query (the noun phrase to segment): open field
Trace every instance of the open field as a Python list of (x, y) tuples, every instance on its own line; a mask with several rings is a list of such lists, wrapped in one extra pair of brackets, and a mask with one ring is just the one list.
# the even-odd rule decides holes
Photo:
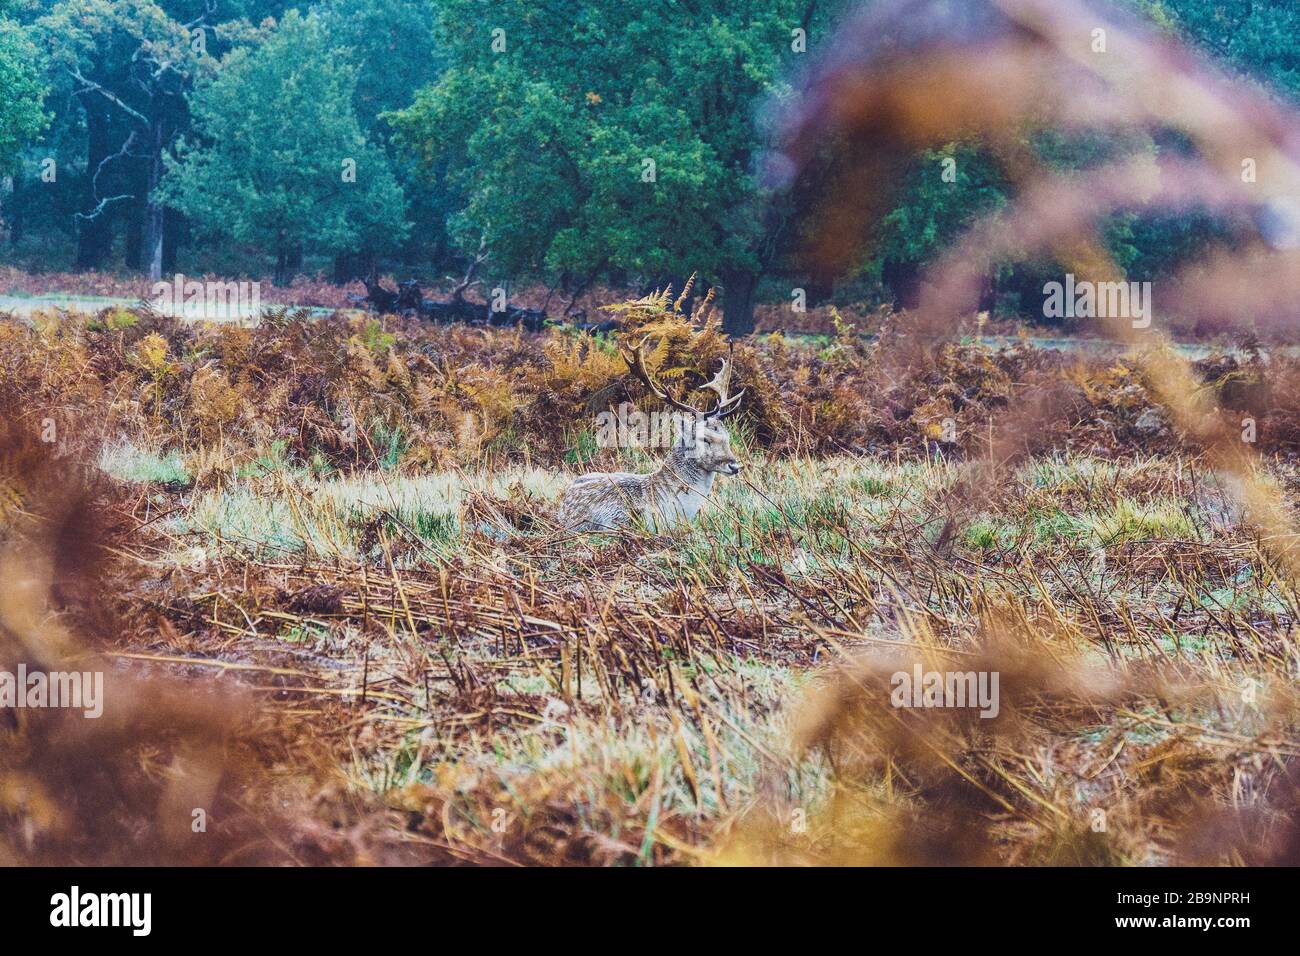
[[(919, 364), (847, 333), (815, 347), (767, 337), (735, 348), (736, 376), (749, 397), (731, 432), (746, 470), (721, 482), (697, 522), (674, 531), (575, 535), (553, 525), (554, 503), (572, 474), (617, 465), (646, 471), (656, 452), (596, 447), (593, 415), (626, 399), (650, 407), (608, 342), (578, 337), (274, 314), (256, 329), (196, 326), (118, 310), (0, 324), (5, 439), (1, 624), (7, 649), (47, 661), (101, 659), (112, 673), (103, 723), (22, 713), (0, 764), (5, 859), (80, 862), (419, 862), (659, 864), (726, 862), (1087, 863), (1296, 862), (1297, 594), (1284, 540), (1246, 515), (1241, 482), (1293, 509), (1300, 491), (1290, 399), (1294, 361), (1277, 355), (1205, 360), (1195, 372), (1229, 426), (1256, 417), (1257, 471), (1217, 474), (1196, 442), (1154, 411), (1139, 363), (1013, 347), (943, 346)], [(656, 369), (690, 387), (725, 349), (714, 324), (660, 299), (625, 307), (629, 327), (657, 337)], [(890, 673), (915, 667), (999, 673), (999, 713), (891, 707)], [(208, 809), (209, 831), (189, 832), (192, 808)], [(1010, 446), (994, 423), (1023, 414)], [(119, 807), (112, 827), (95, 808)]]
[[(731, 482), (698, 526), (666, 538), (634, 533), (578, 542), (517, 526), (558, 494), (559, 476), (532, 471), (394, 479), (319, 479), (279, 468), (197, 496), (164, 525), (175, 545), (153, 559), (184, 564), (193, 546), (208, 549), (209, 569), (181, 595), (187, 611), (165, 653), (296, 670), (282, 683), (375, 696), (374, 702), (322, 708), (319, 692), (269, 692), (284, 707), (353, 725), (343, 770), (351, 786), (423, 816), (418, 827), (472, 859), (686, 862), (727, 848), (755, 860), (941, 861), (957, 851), (971, 861), (1161, 863), (1192, 852), (1193, 817), (1216, 803), (1268, 818), (1266, 795), (1286, 786), (1284, 762), (1297, 745), (1290, 713), (1295, 599), (1212, 480), (1181, 459), (1046, 458), (1022, 469), (995, 508), (979, 514), (945, 553), (933, 548), (953, 467), (835, 458), (760, 462), (744, 483)], [(826, 694), (838, 662), (962, 661), (994, 654), (1003, 672), (1026, 670), (1009, 702), (1026, 726), (965, 741), (953, 728), (901, 728), (900, 754), (876, 753), (842, 780), (824, 755), (794, 747), (806, 698)], [(951, 767), (911, 751), (931, 732), (950, 748)], [(1053, 682), (1092, 673), (1072, 708), (1054, 695)], [(813, 818), (808, 836), (778, 832), (797, 807)], [(1092, 809), (1108, 812), (1107, 834), (1089, 831)], [(971, 846), (932, 845), (947, 826)], [(488, 825), (500, 809), (511, 826), (499, 836)], [(1257, 702), (1242, 699), (1247, 680), (1259, 681)], [(511, 502), (510, 488), (535, 502), (528, 511)], [(889, 715), (864, 686), (864, 704)], [(850, 836), (831, 822), (848, 812)]]

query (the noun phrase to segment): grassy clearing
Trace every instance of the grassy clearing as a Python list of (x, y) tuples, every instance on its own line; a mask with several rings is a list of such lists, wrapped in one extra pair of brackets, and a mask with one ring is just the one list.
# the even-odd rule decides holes
[[(30, 576), (50, 567), (49, 602), (4, 618), (28, 628), (79, 628), (118, 665), (143, 671), (136, 721), (113, 747), (85, 744), (134, 787), (172, 779), (177, 733), (230, 785), (226, 819), (248, 823), (212, 854), (262, 847), (268, 860), (666, 864), (720, 861), (826, 863), (1230, 862), (1272, 860), (1275, 829), (1300, 820), (1285, 769), (1300, 750), (1295, 684), (1297, 593), (1278, 546), (1300, 492), (1295, 466), (1274, 457), (1254, 475), (1234, 463), (1222, 481), (1175, 435), (1139, 440), (1131, 425), (1150, 406), (1135, 373), (1120, 362), (1066, 368), (1069, 427), (1034, 425), (1034, 444), (1007, 446), (1018, 467), (989, 471), (990, 417), (1015, 399), (1027, 374), (1051, 380), (1061, 363), (1019, 345), (1002, 352), (944, 347), (902, 379), (882, 375), (876, 349), (836, 338), (817, 355), (767, 336), (735, 349), (751, 397), (733, 432), (747, 468), (721, 481), (697, 521), (669, 533), (567, 534), (549, 520), (566, 481), (585, 468), (652, 468), (654, 456), (591, 446), (591, 409), (629, 394), (625, 368), (607, 347), (564, 337), (333, 319), (313, 324), (277, 315), (255, 330), (183, 328), (143, 315), (137, 321), (5, 327), (0, 348), (24, 410), (56, 406), (63, 467), (80, 467), (76, 445), (95, 450), (104, 523), (117, 528), (106, 578), (76, 582), (94, 569), (76, 549), (97, 532), (79, 508), (46, 503), (70, 524), (54, 541), (73, 552), (46, 565), (23, 550), (0, 551), (0, 573)], [(915, 669), (1001, 675), (999, 716), (985, 720), (966, 708), (894, 707), (891, 679)], [(668, 367), (709, 367), (725, 347), (715, 330), (640, 304), (638, 321), (664, 331)], [(36, 468), (33, 479), (0, 488), (6, 503), (72, 486)], [(117, 839), (88, 836), (68, 857), (120, 859), (137, 852)], [(211, 690), (243, 694), (222, 721), (186, 717)], [(46, 462), (49, 445), (10, 434), (7, 462)], [(63, 727), (10, 753), (59, 760)], [(1263, 523), (1244, 520), (1241, 505), (1272, 493), (1284, 504)], [(178, 687), (169, 706), (154, 702), (163, 675)], [(1266, 441), (1288, 441), (1272, 418)], [(959, 442), (940, 440), (952, 416)]]
[(125, 482), (148, 485), (187, 485), (191, 479), (178, 452), (156, 452), (142, 449), (128, 442), (123, 441), (105, 447), (99, 457), (98, 465), (106, 474)]
[[(832, 689), (843, 668), (1004, 655), (1008, 641), (1037, 660), (1123, 675), (1148, 662), (1176, 663), (1191, 680), (1172, 710), (1145, 684), (1046, 726), (942, 731), (979, 836), (966, 858), (988, 862), (1170, 862), (1168, 787), (1195, 803), (1219, 800), (1219, 780), (1250, 775), (1261, 806), (1272, 774), (1249, 761), (1275, 745), (1280, 726), (1265, 708), (1232, 705), (1242, 679), (1257, 681), (1270, 702), (1290, 680), (1288, 634), (1297, 598), (1237, 519), (1222, 490), (1173, 458), (1120, 462), (1075, 456), (1029, 461), (958, 534), (940, 542), (946, 503), (963, 470), (943, 461), (890, 462), (861, 457), (752, 459), (741, 480), (722, 481), (698, 522), (667, 535), (638, 532), (570, 537), (545, 520), (567, 479), (563, 472), (532, 468), (405, 475), (397, 471), (325, 476), (271, 459), (266, 467), (234, 469), (218, 488), (179, 488), (177, 459), (120, 447), (100, 462), (112, 474), (173, 498), (176, 513), (159, 525), (158, 549), (179, 564), (198, 545), (209, 559), (187, 590), (208, 596), (182, 625), (187, 653), (203, 654), (213, 638), (255, 661), (268, 637), (316, 676), (314, 686), (348, 691), (344, 704), (280, 694), (280, 705), (350, 726), (341, 760), (350, 790), (415, 815), (416, 829), (461, 858), (644, 864), (722, 859), (885, 862), (917, 858), (899, 834), (942, 831), (949, 812), (928, 798), (936, 768), (861, 733), (880, 729), (861, 716), (830, 734), (834, 747), (805, 747), (809, 717), (846, 699)], [(1143, 783), (1151, 762), (1193, 761), (1189, 775)], [(1005, 704), (1022, 721), (1044, 703), (1010, 691)], [(1086, 823), (1097, 809), (1109, 813), (1111, 836), (1101, 843)], [(866, 700), (879, 718), (886, 691)], [(237, 594), (221, 582), (255, 582)]]

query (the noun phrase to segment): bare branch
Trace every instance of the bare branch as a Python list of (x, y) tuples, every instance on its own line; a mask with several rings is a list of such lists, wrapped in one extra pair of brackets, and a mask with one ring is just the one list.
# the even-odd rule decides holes
[(138, 155), (130, 153), (130, 149), (136, 139), (137, 131), (132, 130), (118, 151), (103, 158), (98, 165), (92, 177), (92, 195), (98, 198), (98, 178), (107, 164), (114, 160), (123, 158), (129, 155)]
[(66, 67), (71, 76), (83, 85), (76, 93), (97, 92), (113, 103), (133, 118), (146, 127), (150, 126), (148, 118), (128, 105), (101, 85), (84, 77), (77, 67)]
[(109, 204), (116, 202), (135, 198), (133, 194), (125, 194), (109, 197), (99, 197), (98, 180), (105, 167), (109, 162), (131, 155), (130, 148), (136, 139), (137, 131), (132, 130), (118, 151), (103, 158), (98, 165), (91, 179), (92, 197), (99, 200), (97, 206), (89, 213), (78, 212), (74, 214), (74, 219), (89, 220), (96, 218), (103, 213)]
[(124, 194), (116, 196), (101, 198), (96, 207), (89, 213), (84, 213), (78, 212), (74, 213), (74, 218), (80, 220), (93, 220), (103, 213), (109, 204), (116, 202), (135, 198), (133, 194)]
[(474, 285), (481, 284), (481, 281), (474, 278), (479, 267), (491, 257), (487, 250), (487, 235), (486, 230), (481, 236), (478, 249), (463, 278), (453, 289), (451, 293), (453, 300), (461, 301), (465, 292)]

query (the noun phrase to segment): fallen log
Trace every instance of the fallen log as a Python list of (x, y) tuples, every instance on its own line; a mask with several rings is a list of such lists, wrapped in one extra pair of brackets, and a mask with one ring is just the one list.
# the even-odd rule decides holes
[(548, 318), (546, 311), (507, 305), (503, 310), (494, 310), (485, 304), (472, 303), (463, 298), (463, 289), (457, 289), (449, 300), (442, 301), (425, 298), (416, 279), (411, 279), (400, 283), (396, 292), (389, 290), (373, 274), (363, 280), (367, 293), (366, 300), (374, 311), (382, 313), (409, 314), (438, 323), (462, 322), (469, 324), (485, 324), (498, 327), (507, 326), (520, 326), (529, 331), (542, 331)]

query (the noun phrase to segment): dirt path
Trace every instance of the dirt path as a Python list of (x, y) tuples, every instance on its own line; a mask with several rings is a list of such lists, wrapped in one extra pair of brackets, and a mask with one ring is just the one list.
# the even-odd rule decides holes
[[(38, 296), (0, 296), (0, 311), (27, 317), (41, 310), (56, 309), (94, 314), (106, 308), (121, 307), (128, 308), (139, 307), (145, 304), (143, 300), (120, 297), (92, 296), (69, 294), (47, 294)], [(172, 313), (191, 320), (254, 322), (255, 317), (251, 309), (234, 309), (232, 314), (214, 315), (205, 314), (205, 308), (200, 303), (177, 310)], [(290, 308), (304, 308), (314, 316), (328, 315), (337, 310), (329, 308), (283, 304)], [(282, 303), (264, 303), (261, 308), (271, 307), (279, 308)]]

